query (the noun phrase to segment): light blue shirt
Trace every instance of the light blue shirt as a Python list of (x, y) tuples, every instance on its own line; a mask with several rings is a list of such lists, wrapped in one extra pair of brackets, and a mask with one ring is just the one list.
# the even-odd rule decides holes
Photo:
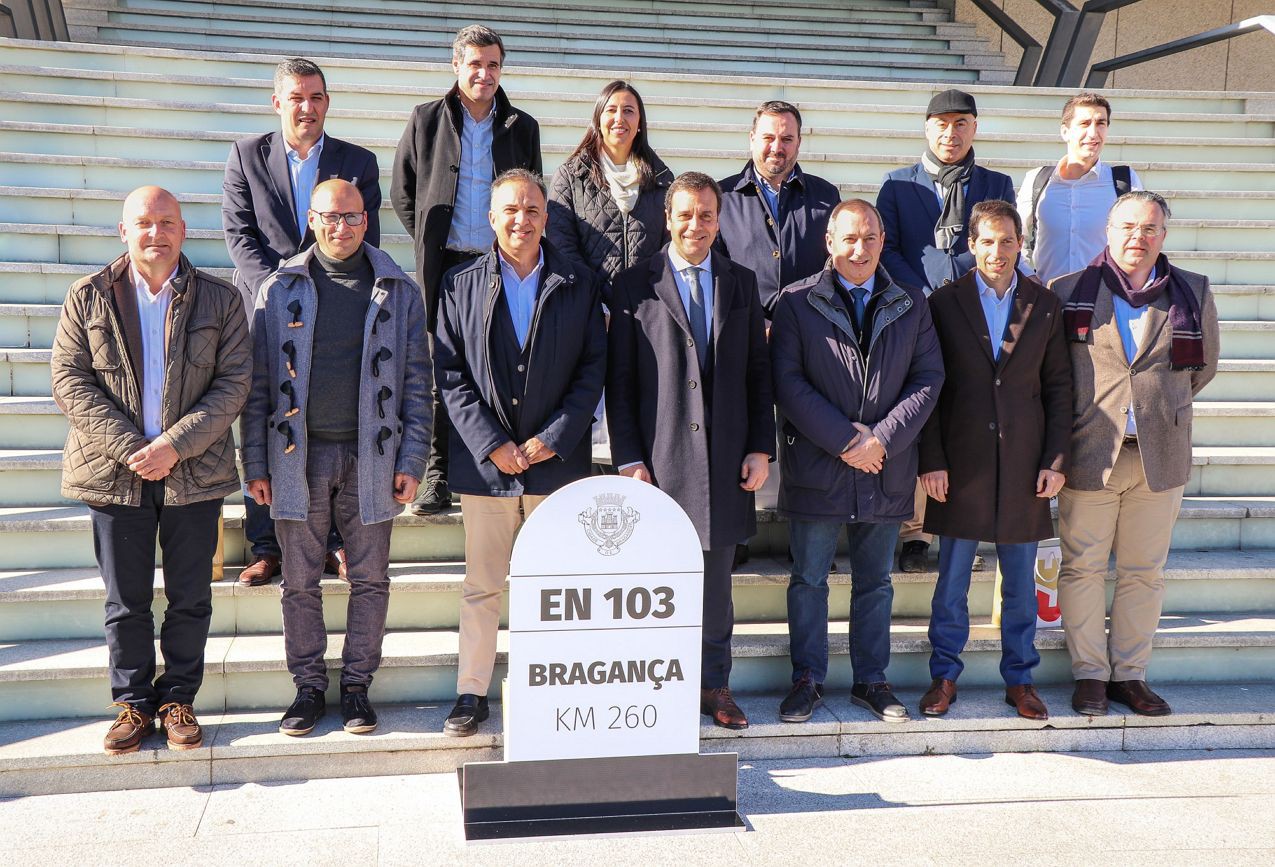
[(779, 185), (779, 188), (772, 188), (768, 182), (753, 167), (753, 175), (757, 186), (761, 192), (768, 207), (770, 215), (777, 221), (779, 220), (779, 198), (783, 185), (792, 178), (793, 173)]
[(998, 298), (995, 289), (985, 282), (980, 273), (975, 269), (975, 278), (979, 293), (980, 302), (987, 326), (994, 360), (998, 360), (1004, 335), (1012, 310), (1017, 284), (1017, 272), (1013, 275), (1011, 283), (1003, 298)]
[(689, 318), (691, 310), (691, 289), (683, 272), (689, 267), (699, 267), (702, 272), (699, 277), (704, 299), (705, 333), (711, 336), (713, 332), (713, 284), (711, 266), (711, 253), (698, 266), (693, 266), (677, 253), (676, 249), (671, 244), (668, 249), (668, 255), (678, 288), (680, 297)]
[[(1135, 307), (1114, 293), (1112, 294), (1115, 321), (1128, 364), (1132, 363), (1137, 354), (1143, 334), (1144, 315), (1148, 306)], [(1126, 435), (1136, 435), (1137, 429), (1133, 406), (1129, 405), (1126, 429)], [(1155, 281), (1156, 275), (1154, 267), (1147, 280), (1147, 285)]]
[(461, 134), (461, 155), (454, 207), (446, 248), (458, 251), (484, 251), (490, 248), (496, 239), (488, 219), (494, 170), (492, 150), (495, 107), (482, 121), (475, 121), (467, 110), (463, 110), (463, 126)]
[(299, 232), (301, 236), (305, 237), (312, 193), (318, 179), (320, 157), (325, 143), (325, 136), (321, 136), (319, 140), (310, 150), (306, 158), (302, 159), (294, 148), (288, 146), (286, 152)]
[(502, 252), (498, 254), (501, 270), (503, 290), (520, 347), (525, 347), (534, 313), (544, 259), (543, 249), (541, 249), (537, 264), (524, 280), (519, 278), (517, 273)]

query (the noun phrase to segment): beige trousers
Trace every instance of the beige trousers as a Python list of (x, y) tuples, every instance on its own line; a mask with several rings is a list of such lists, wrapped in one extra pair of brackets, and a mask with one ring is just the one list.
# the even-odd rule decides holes
[(900, 542), (920, 541), (928, 545), (933, 543), (933, 536), (923, 531), (924, 518), (927, 499), (924, 489), (918, 479), (914, 494), (914, 513), (912, 518), (902, 523), (900, 530)]
[(516, 534), (526, 519), (546, 497), (542, 496), (502, 497), (461, 495), (461, 508), (464, 521), (466, 567), (459, 618), (459, 649), (457, 694), (487, 695), (495, 660), (502, 594), (509, 571), (511, 554)]
[[(1182, 502), (1184, 487), (1156, 493), (1148, 488), (1137, 446), (1123, 446), (1104, 490), (1079, 491), (1065, 486), (1058, 496), (1062, 561), (1057, 593), (1074, 677), (1109, 681), (1145, 680), (1154, 635), (1159, 624), (1164, 590), (1164, 568), (1168, 555), (1172, 531)], [(1108, 636), (1105, 619), (1105, 581), (1113, 545), (1116, 562), (1116, 582)]]

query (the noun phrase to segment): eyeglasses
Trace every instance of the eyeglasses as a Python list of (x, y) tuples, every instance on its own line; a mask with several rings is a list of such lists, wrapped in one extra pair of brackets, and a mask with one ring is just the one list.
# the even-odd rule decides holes
[(309, 213), (318, 215), (322, 223), (329, 226), (334, 226), (343, 221), (346, 225), (351, 227), (358, 226), (364, 223), (366, 216), (363, 212), (350, 212), (346, 213), (332, 212), (318, 212), (310, 209)]
[(1112, 227), (1122, 235), (1126, 237), (1133, 237), (1154, 238), (1161, 234), (1165, 229), (1165, 227), (1157, 224), (1137, 225), (1126, 224)]

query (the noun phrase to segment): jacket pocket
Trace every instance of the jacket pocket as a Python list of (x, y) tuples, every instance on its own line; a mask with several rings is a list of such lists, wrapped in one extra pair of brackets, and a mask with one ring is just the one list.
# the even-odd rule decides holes
[(192, 322), (187, 326), (186, 341), (186, 356), (188, 363), (201, 367), (210, 367), (216, 364), (220, 333), (220, 323), (215, 319), (203, 318)]
[(1176, 409), (1175, 421), (1175, 425), (1179, 427), (1191, 425), (1193, 418), (1193, 403), (1189, 403)]
[(910, 448), (905, 455), (885, 460), (881, 473), (882, 490), (885, 495), (893, 497), (906, 495), (911, 496), (917, 483), (918, 471), (918, 453), (916, 448)]
[(94, 370), (106, 371), (118, 369), (121, 364), (121, 357), (115, 332), (109, 320), (103, 317), (94, 319), (88, 322), (86, 329)]
[(788, 485), (827, 492), (840, 476), (839, 465), (844, 466), (840, 459), (829, 454), (804, 437), (790, 425), (785, 425), (782, 437), (780, 465), (783, 479)]
[(233, 441), (229, 433), (217, 443), (201, 454), (186, 461), (185, 463), (189, 481), (194, 487), (206, 489), (219, 487), (239, 482), (235, 460)]
[(119, 464), (100, 451), (97, 446), (77, 435), (73, 440), (68, 442), (67, 454), (64, 460), (64, 483), (71, 488), (103, 492), (113, 492), (116, 486)]

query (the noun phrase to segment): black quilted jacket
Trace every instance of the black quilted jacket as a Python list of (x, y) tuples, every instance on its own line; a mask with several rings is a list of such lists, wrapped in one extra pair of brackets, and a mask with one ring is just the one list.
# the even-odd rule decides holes
[(551, 183), (547, 235), (557, 250), (608, 281), (622, 270), (658, 252), (667, 241), (664, 212), (665, 191), (674, 178), (672, 172), (657, 157), (654, 164), (655, 187), (641, 191), (637, 204), (627, 217), (622, 216), (607, 186), (599, 188), (591, 181), (588, 164), (579, 157), (566, 161), (554, 174)]

